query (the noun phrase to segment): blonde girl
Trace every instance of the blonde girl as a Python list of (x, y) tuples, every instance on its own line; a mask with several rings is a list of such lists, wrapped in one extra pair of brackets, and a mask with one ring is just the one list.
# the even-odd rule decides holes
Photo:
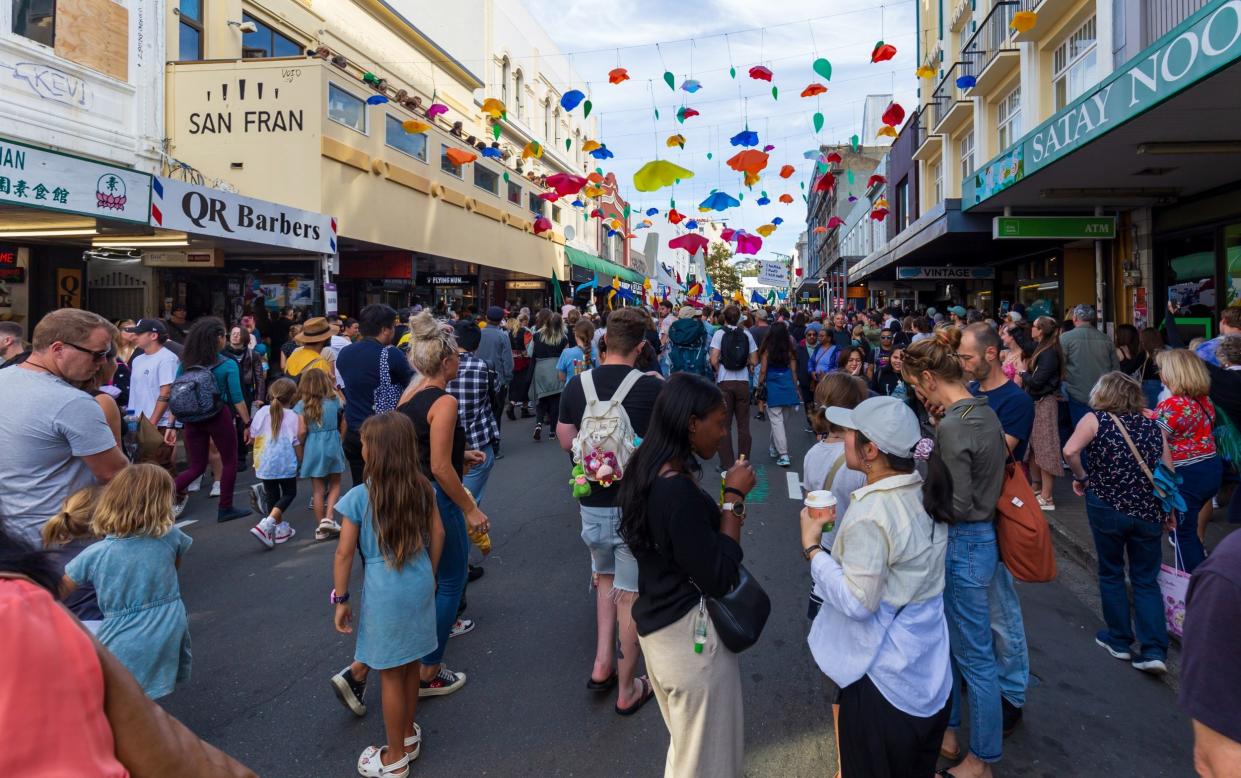
[[(66, 565), (62, 588), (66, 597), (81, 585), (94, 585), (102, 618), (98, 638), (132, 673), (153, 700), (171, 693), (177, 684), (189, 680), (191, 667), (190, 641), (186, 611), (180, 595), (177, 568), (193, 540), (173, 524), (173, 480), (164, 468), (151, 464), (135, 464), (123, 469), (100, 493), (90, 520), (90, 534), (104, 538), (86, 548)], [(59, 538), (72, 530), (72, 521), (56, 519), (49, 537)]]
[(305, 431), (300, 476), (312, 480), (312, 508), (317, 521), (315, 540), (325, 540), (340, 533), (340, 525), (331, 517), (339, 497), (341, 474), (348, 468), (341, 443), (346, 428), (339, 398), (330, 378), (321, 371), (308, 371), (298, 384), (297, 403), (293, 409), (301, 418)]
[(297, 395), (297, 384), (287, 378), (280, 378), (267, 389), (267, 405), (258, 410), (250, 424), (250, 433), (254, 443), (257, 477), (262, 481), (268, 514), (249, 531), (268, 550), (293, 538), (295, 531), (289, 523), (283, 520), (283, 513), (288, 509), (296, 495), (298, 473), (303, 452), (301, 442), (305, 439), (306, 431), (304, 419), (292, 409)]
[(435, 597), (435, 573), (445, 538), (431, 482), (413, 464), (419, 460), (415, 427), (408, 417), (396, 411), (369, 417), (360, 430), (365, 483), (350, 489), (337, 506), (343, 520), (334, 561), (334, 623), (338, 633), (353, 633), (353, 618), (349, 587), (353, 561), (360, 547), (364, 565), (354, 664), (347, 670), (356, 677), (370, 668), (379, 670), (387, 745), (366, 747), (359, 758), (358, 771), (362, 776), (404, 778), (410, 774), (409, 764), (420, 754), (422, 735), (415, 718), (420, 690), (420, 658), (435, 650), (438, 642)]
[[(45, 548), (55, 551), (62, 567), (82, 552), (86, 545), (96, 539), (91, 524), (96, 504), (103, 487), (91, 486), (80, 490), (70, 495), (63, 504), (60, 511), (43, 525), (42, 536)], [(94, 588), (88, 584), (76, 589), (63, 603), (72, 612), (94, 633), (98, 631), (102, 618)]]

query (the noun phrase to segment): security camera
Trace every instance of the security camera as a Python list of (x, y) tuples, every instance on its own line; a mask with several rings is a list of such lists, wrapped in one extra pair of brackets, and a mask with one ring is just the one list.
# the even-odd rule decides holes
[(258, 29), (256, 24), (252, 21), (234, 22), (230, 21), (229, 24), (236, 27), (239, 32), (244, 33), (252, 33), (257, 32)]

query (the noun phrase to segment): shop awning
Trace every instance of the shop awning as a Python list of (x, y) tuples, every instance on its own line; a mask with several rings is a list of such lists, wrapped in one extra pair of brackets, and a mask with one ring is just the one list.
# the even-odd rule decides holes
[(571, 264), (581, 268), (594, 271), (609, 277), (617, 276), (623, 280), (641, 284), (644, 280), (644, 275), (633, 270), (566, 245), (565, 250), (567, 258)]

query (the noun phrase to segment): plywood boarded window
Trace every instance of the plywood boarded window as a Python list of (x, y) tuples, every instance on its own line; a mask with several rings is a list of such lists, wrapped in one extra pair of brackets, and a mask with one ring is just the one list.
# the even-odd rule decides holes
[(128, 81), (129, 22), (127, 9), (112, 0), (55, 0), (55, 55), (122, 81)]

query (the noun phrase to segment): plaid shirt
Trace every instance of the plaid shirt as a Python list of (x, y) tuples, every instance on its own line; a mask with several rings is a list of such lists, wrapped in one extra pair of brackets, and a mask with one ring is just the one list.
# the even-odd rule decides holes
[(500, 439), (499, 426), (493, 413), (491, 399), (495, 389), (495, 374), (484, 361), (471, 353), (461, 353), (457, 377), (447, 384), (447, 391), (458, 400), (459, 422), (466, 432), (466, 448), (476, 450)]

